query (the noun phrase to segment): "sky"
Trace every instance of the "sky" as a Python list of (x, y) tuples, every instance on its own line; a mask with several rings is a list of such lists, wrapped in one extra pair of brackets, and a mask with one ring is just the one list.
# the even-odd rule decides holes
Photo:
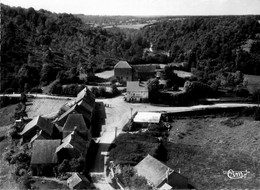
[(256, 14), (260, 14), (260, 0), (1, 0), (0, 2), (6, 5), (27, 8), (32, 7), (37, 10), (41, 9), (45, 9), (52, 12), (61, 13), (83, 14), (88, 15), (136, 15), (140, 16), (163, 15), (239, 15)]

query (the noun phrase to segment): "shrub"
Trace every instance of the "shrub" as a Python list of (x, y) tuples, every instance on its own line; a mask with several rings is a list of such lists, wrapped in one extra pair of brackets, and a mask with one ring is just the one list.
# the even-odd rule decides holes
[(66, 159), (65, 158), (61, 164), (59, 164), (58, 168), (58, 172), (60, 175), (65, 173), (69, 171), (70, 171), (70, 167), (69, 160)]
[(99, 87), (99, 93), (101, 97), (106, 97), (107, 94), (106, 89), (105, 87)]
[(260, 108), (257, 108), (254, 114), (254, 118), (256, 121), (260, 121)]
[(71, 172), (81, 172), (84, 168), (84, 162), (81, 161), (83, 160), (79, 158), (77, 159), (78, 158), (73, 158), (73, 159), (69, 161), (70, 169), (71, 167)]
[(49, 93), (52, 94), (58, 94), (58, 95), (62, 93), (62, 88), (61, 84), (59, 80), (56, 80), (52, 82), (49, 86)]
[(97, 97), (99, 97), (100, 96), (99, 91), (100, 90), (96, 87), (92, 87), (91, 90), (92, 93)]
[(42, 93), (42, 89), (37, 87), (33, 87), (30, 91), (32, 93)]
[(11, 127), (8, 132), (8, 136), (9, 136), (13, 139), (18, 139), (22, 136), (19, 135), (16, 127)]
[(116, 86), (116, 85), (113, 84), (111, 88), (112, 88), (112, 95), (115, 96), (119, 95), (120, 93), (120, 92)]
[(25, 93), (21, 93), (20, 102), (24, 104), (27, 102), (27, 97)]
[(14, 91), (14, 89), (12, 88), (7, 88), (4, 93), (9, 94), (13, 93)]
[(121, 179), (123, 184), (124, 184), (130, 189), (140, 189), (145, 190), (152, 189), (152, 187), (147, 184), (147, 180), (143, 177), (137, 175), (133, 168), (130, 166), (124, 166), (122, 167), (121, 168), (121, 173), (119, 174), (120, 178)]
[(14, 153), (15, 152), (11, 149), (9, 149), (9, 150), (3, 153), (3, 159), (6, 161), (10, 164), (10, 163), (12, 159), (12, 157)]
[(243, 88), (240, 88), (235, 91), (235, 92), (237, 96), (246, 98), (247, 97), (249, 96), (249, 91), (247, 89)]
[(120, 134), (117, 138), (115, 142), (115, 147), (112, 148), (110, 152), (110, 159), (114, 161), (115, 164), (122, 164), (135, 165), (141, 161), (147, 154), (154, 155), (159, 145), (158, 139), (144, 134), (131, 134), (127, 133), (125, 134)]

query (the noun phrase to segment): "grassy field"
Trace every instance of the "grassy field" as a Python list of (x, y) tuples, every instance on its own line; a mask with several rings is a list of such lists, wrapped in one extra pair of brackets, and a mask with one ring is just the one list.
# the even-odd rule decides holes
[(95, 73), (95, 76), (100, 77), (98, 78), (108, 79), (114, 76), (114, 70), (110, 70), (102, 72), (98, 73)]
[[(180, 119), (172, 123), (173, 128), (170, 132), (169, 139), (170, 141), (167, 145), (169, 152), (169, 158), (167, 164), (185, 176), (189, 178), (189, 182), (198, 189), (260, 189), (260, 134), (260, 122), (253, 121), (249, 118), (230, 118), (226, 117), (223, 118)], [(250, 172), (246, 178), (233, 180), (228, 178), (226, 174), (223, 174), (224, 171), (228, 171), (230, 169), (237, 171), (243, 171), (247, 170)]]
[(29, 118), (32, 118), (37, 116), (40, 115), (44, 117), (53, 117), (58, 113), (60, 108), (67, 102), (70, 100), (51, 99), (45, 98), (47, 99), (42, 98), (38, 99), (37, 98), (35, 99), (30, 99), (26, 108), (26, 112), (27, 112)]
[(244, 75), (245, 82), (246, 80), (248, 83), (247, 88), (248, 86), (248, 90), (251, 92), (249, 93), (253, 93), (256, 89), (260, 89), (260, 76), (254, 75)]

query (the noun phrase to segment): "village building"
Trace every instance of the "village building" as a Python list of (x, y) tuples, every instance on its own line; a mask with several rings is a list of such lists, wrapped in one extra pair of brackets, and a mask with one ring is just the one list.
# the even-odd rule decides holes
[(92, 118), (94, 109), (95, 107), (95, 97), (93, 93), (87, 88), (84, 88), (81, 92), (80, 91), (75, 99), (68, 102), (64, 105), (62, 106), (61, 111), (61, 115), (55, 121), (55, 123), (62, 127), (65, 123), (69, 115), (75, 113), (81, 113), (83, 116), (86, 124), (88, 127), (91, 123)]
[(84, 120), (84, 118), (82, 114), (70, 114), (67, 119), (62, 129), (63, 138), (67, 137), (70, 134), (75, 130), (75, 127), (77, 127), (77, 131), (83, 135), (84, 137), (88, 138), (90, 133), (89, 134), (89, 130)]
[(32, 150), (31, 165), (32, 175), (43, 176), (41, 175), (48, 176), (52, 176), (54, 173), (52, 168), (58, 164), (58, 161), (56, 153), (56, 148), (60, 145), (61, 141), (62, 140), (35, 140), (33, 144)]
[(147, 155), (145, 158), (134, 167), (138, 175), (145, 177), (149, 184), (150, 184), (156, 188), (161, 189), (165, 189), (169, 190), (174, 189), (187, 189), (188, 187), (188, 178), (184, 177), (180, 173), (176, 172), (161, 162), (150, 155)]
[(120, 81), (132, 81), (133, 75), (133, 70), (132, 68), (127, 61), (119, 61), (114, 67), (114, 76)]
[(128, 102), (148, 102), (148, 97), (149, 93), (147, 85), (147, 82), (135, 81), (128, 81), (127, 84), (127, 89), (125, 97), (125, 100)]
[(85, 158), (86, 155), (89, 147), (90, 145), (91, 139), (84, 139), (81, 134), (77, 131), (77, 129), (76, 127), (72, 133), (71, 133), (66, 137), (62, 140), (62, 144), (56, 148), (56, 153), (58, 156), (59, 163), (60, 161), (61, 163), (63, 159), (67, 159), (78, 158), (82, 156)]
[(58, 138), (60, 137), (59, 132), (59, 130), (55, 127), (53, 123), (52, 123), (46, 119), (40, 116), (38, 116), (34, 118), (34, 119), (24, 126), (23, 130), (19, 133), (22, 137), (23, 135), (23, 141), (30, 141), (36, 135), (40, 133), (42, 138), (47, 139), (53, 139)]
[(155, 125), (159, 127), (164, 127), (164, 125), (161, 121), (161, 116), (162, 114), (158, 112), (138, 112), (134, 115), (133, 120), (133, 122), (132, 127), (135, 128), (139, 129), (144, 128), (149, 128), (151, 126), (155, 126)]
[(72, 190), (81, 189), (90, 189), (91, 185), (88, 179), (84, 176), (78, 173), (73, 173), (71, 177), (67, 179), (67, 183), (68, 187)]

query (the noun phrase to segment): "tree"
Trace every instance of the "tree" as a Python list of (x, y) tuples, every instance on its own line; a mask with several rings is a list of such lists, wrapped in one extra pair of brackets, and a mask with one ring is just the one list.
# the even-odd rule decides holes
[(64, 159), (61, 164), (59, 164), (58, 168), (58, 172), (60, 175), (70, 171), (70, 167), (69, 160), (68, 159)]
[(159, 90), (159, 80), (157, 79), (150, 79), (148, 82), (149, 99), (149, 101), (153, 103), (157, 103), (158, 102)]
[(114, 83), (111, 87), (112, 89), (112, 96), (116, 96), (120, 94), (120, 92)]

